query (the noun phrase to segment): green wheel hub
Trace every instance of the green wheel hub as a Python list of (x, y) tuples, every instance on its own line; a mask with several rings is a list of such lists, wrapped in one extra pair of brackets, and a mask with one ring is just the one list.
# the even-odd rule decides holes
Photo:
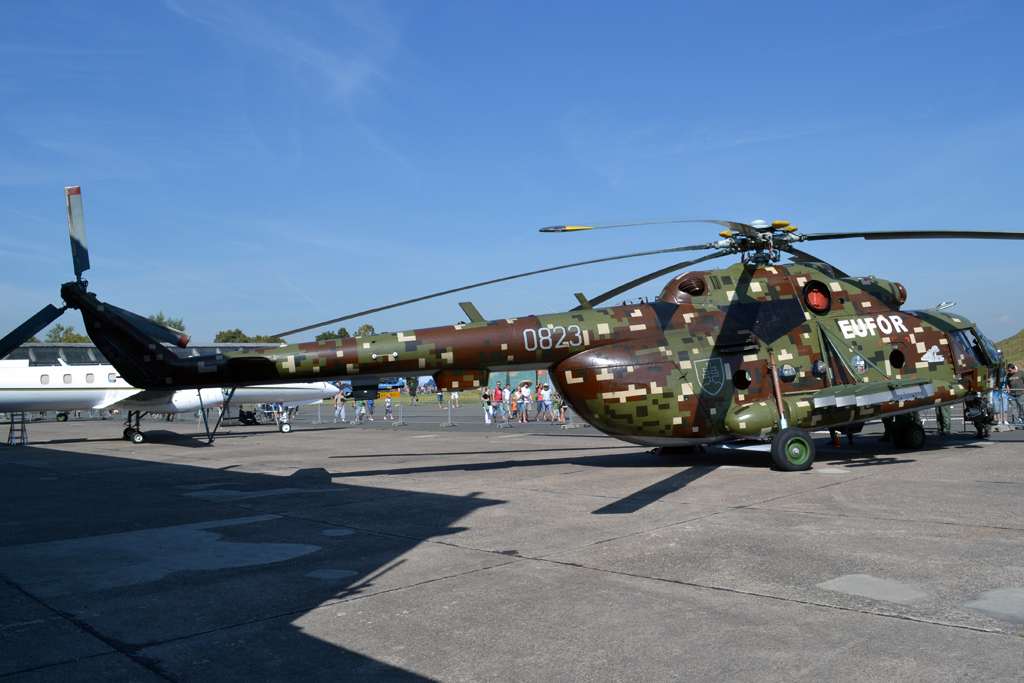
[(785, 471), (802, 471), (810, 469), (815, 459), (815, 445), (809, 433), (798, 427), (788, 427), (774, 437), (771, 446), (771, 457), (776, 466)]
[(801, 466), (805, 464), (811, 456), (811, 447), (803, 438), (795, 437), (790, 439), (785, 449), (787, 460), (795, 466)]

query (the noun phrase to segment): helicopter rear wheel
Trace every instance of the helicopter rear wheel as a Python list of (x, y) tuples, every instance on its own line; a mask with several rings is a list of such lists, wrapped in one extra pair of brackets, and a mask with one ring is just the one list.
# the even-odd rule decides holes
[(810, 469), (815, 459), (815, 448), (813, 440), (808, 432), (797, 427), (791, 427), (785, 429), (774, 437), (771, 448), (771, 455), (774, 462), (780, 469), (787, 471), (801, 471)]
[(926, 434), (923, 426), (912, 422), (896, 425), (893, 434), (893, 443), (899, 448), (911, 450), (918, 450), (922, 448), (926, 439)]

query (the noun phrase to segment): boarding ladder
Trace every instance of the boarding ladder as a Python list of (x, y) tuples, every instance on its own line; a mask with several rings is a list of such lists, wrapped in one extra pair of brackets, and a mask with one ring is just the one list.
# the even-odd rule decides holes
[(8, 445), (28, 445), (28, 441), (27, 432), (25, 424), (25, 412), (11, 412), (11, 421), (9, 434), (7, 442)]

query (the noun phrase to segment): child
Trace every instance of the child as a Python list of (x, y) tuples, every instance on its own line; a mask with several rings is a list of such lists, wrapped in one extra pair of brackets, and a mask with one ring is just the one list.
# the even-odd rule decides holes
[(481, 400), (483, 405), (485, 416), (485, 424), (492, 424), (491, 405), (491, 396), (487, 387), (485, 387), (481, 394)]

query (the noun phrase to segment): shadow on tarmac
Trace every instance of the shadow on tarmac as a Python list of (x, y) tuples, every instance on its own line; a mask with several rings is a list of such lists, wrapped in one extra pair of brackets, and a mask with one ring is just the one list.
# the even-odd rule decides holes
[[(502, 502), (480, 498), (339, 484), (323, 469), (301, 470), (287, 477), (56, 450), (31, 446), (4, 451), (0, 472), (0, 575), (27, 614), (5, 614), (30, 624), (21, 645), (0, 646), (0, 676), (29, 670), (71, 680), (118, 677), (95, 669), (111, 655), (84, 656), (68, 643), (67, 633), (84, 642), (95, 638), (132, 661), (117, 666), (137, 666), (173, 680), (427, 681), (423, 677), (313, 637), (294, 623), (326, 603), (409, 585), (412, 578), (390, 579), (392, 571), (411, 571), (400, 558), (425, 539), (457, 532), (456, 522), (477, 509)], [(356, 518), (389, 518), (395, 497), (401, 497), (403, 514), (415, 513), (419, 524), (417, 537), (342, 526), (347, 510)], [(338, 623), (336, 636), (360, 624)], [(30, 618), (45, 605), (46, 619)]]

